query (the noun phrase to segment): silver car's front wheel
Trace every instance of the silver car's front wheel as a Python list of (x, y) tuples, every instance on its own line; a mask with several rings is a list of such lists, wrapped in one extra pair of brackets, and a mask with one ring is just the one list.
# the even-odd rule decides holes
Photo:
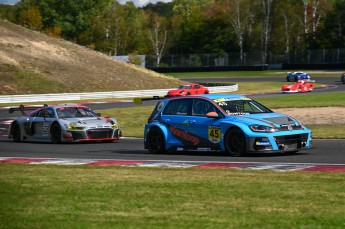
[(58, 123), (54, 123), (51, 128), (51, 139), (52, 143), (61, 143), (61, 128), (59, 124)]

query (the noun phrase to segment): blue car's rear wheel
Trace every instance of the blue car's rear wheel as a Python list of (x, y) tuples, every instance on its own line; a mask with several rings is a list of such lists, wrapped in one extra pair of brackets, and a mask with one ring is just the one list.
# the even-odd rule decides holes
[(225, 149), (228, 154), (232, 156), (241, 156), (245, 154), (246, 152), (246, 142), (245, 137), (242, 131), (238, 128), (231, 128), (226, 134), (224, 139)]
[(146, 141), (146, 145), (149, 152), (157, 154), (162, 153), (164, 153), (166, 149), (165, 148), (165, 140), (164, 135), (160, 129), (156, 127), (152, 127), (147, 134)]

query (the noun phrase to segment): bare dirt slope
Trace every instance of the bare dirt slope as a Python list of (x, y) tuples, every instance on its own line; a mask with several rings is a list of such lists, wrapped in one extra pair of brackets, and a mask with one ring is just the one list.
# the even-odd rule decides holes
[(0, 94), (17, 94), (36, 93), (28, 88), (20, 84), (21, 80), (18, 80), (18, 73), (22, 77), (27, 77), (31, 74), (23, 74), (23, 71), (32, 73), (35, 77), (40, 78), (44, 85), (52, 83), (51, 92), (48, 87), (44, 87), (46, 91), (40, 91), (40, 93), (62, 92), (81, 92), (104, 91), (129, 90), (159, 88), (169, 88), (176, 87), (180, 82), (179, 80), (160, 74), (129, 64), (114, 60), (103, 54), (61, 39), (53, 38), (41, 33), (35, 31), (29, 30), (4, 20), (0, 19), (0, 84), (1, 90)]
[(345, 107), (316, 107), (314, 108), (290, 108), (274, 109), (274, 111), (280, 113), (288, 115), (293, 117), (297, 119), (303, 123), (304, 124), (312, 124), (310, 125), (319, 124), (323, 124), (344, 125), (345, 123), (344, 115), (345, 113)]

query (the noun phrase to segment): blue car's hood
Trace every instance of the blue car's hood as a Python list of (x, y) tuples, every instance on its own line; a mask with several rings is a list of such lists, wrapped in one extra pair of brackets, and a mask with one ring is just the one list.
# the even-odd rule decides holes
[(299, 123), (298, 121), (292, 118), (292, 117), (277, 113), (262, 113), (258, 114), (252, 114), (235, 116), (231, 116), (231, 115), (227, 116), (226, 120), (228, 120), (232, 122), (237, 122), (249, 125), (255, 124), (262, 125), (270, 126), (279, 127), (283, 125), (291, 125), (293, 124), (298, 125)]

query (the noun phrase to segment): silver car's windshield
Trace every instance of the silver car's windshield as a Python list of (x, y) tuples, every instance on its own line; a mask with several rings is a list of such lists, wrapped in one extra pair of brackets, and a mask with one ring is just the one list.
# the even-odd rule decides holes
[(94, 117), (98, 117), (91, 109), (83, 107), (62, 107), (64, 108), (59, 108), (57, 109), (57, 113), (59, 118), (81, 118)]
[(215, 101), (227, 114), (232, 115), (244, 115), (262, 113), (271, 113), (272, 111), (261, 104), (253, 100), (247, 99), (242, 99), (238, 100), (231, 100)]

